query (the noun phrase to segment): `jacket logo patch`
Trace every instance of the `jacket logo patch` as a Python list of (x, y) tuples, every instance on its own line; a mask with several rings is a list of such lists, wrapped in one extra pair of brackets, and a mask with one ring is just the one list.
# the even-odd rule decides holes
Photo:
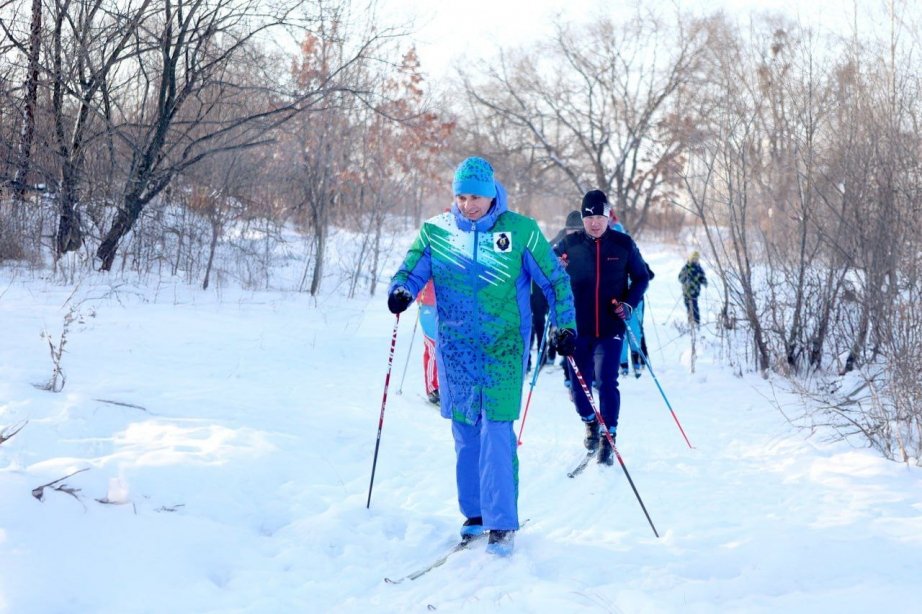
[(507, 232), (498, 232), (493, 234), (493, 241), (494, 251), (500, 253), (506, 253), (511, 252), (512, 248), (511, 234)]

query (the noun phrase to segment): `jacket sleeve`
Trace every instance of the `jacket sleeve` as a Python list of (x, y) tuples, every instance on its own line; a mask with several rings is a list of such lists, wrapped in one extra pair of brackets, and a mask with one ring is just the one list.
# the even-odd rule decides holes
[(428, 281), (431, 275), (431, 260), (430, 243), (425, 222), (420, 231), (407, 253), (400, 267), (391, 280), (388, 290), (389, 295), (398, 285), (406, 288), (409, 292), (415, 298)]
[(632, 243), (630, 253), (628, 260), (628, 276), (630, 281), (630, 285), (628, 295), (626, 302), (633, 307), (637, 306), (643, 298), (649, 284), (649, 275), (647, 266), (640, 253), (639, 249)]
[(566, 252), (566, 246), (565, 237), (553, 243), (552, 242), (553, 247), (553, 251), (557, 257), (563, 256)]
[[(541, 289), (548, 301), (548, 313), (552, 322), (559, 328), (567, 328), (576, 329), (575, 312), (569, 277), (561, 265), (554, 250), (543, 235), (535, 222), (532, 221), (533, 228), (525, 251), (523, 255), (523, 265), (531, 278)], [(564, 245), (562, 240), (557, 246)]]

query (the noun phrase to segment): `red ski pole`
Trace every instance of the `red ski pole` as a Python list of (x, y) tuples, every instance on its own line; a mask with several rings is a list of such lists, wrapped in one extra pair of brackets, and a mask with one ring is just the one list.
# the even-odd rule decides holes
[(593, 401), (592, 395), (581, 374), (572, 356), (566, 356), (569, 363), (581, 386), (601, 428), (605, 435), (641, 507), (655, 535), (659, 538), (658, 533), (634, 484), (632, 479), (609, 431), (605, 424), (600, 412)]
[(392, 368), (395, 351), (400, 314), (396, 314), (396, 316), (389, 353), (388, 364), (380, 413), (371, 476), (366, 507), (366, 509), (370, 508), (370, 503), (379, 449), (383, 425), (384, 414), (386, 405), (387, 394)]
[(520, 428), (517, 440), (517, 444), (521, 446), (523, 442), (522, 437), (523, 432), (533, 391), (536, 384), (536, 381), (543, 362), (542, 358), (544, 354), (551, 322), (549, 316), (539, 345), (536, 363), (520, 425)]
[[(656, 385), (681, 434), (690, 449), (694, 449), (688, 438), (659, 381), (650, 362), (648, 356), (642, 351), (640, 343), (627, 320), (624, 321), (626, 332), (636, 347)], [(612, 303), (616, 306), (620, 303), (616, 299), (612, 299)]]

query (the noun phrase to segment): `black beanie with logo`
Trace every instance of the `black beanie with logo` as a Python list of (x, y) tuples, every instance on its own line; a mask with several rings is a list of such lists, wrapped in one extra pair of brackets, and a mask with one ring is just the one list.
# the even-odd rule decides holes
[(585, 194), (582, 200), (581, 214), (583, 218), (590, 216), (608, 216), (610, 207), (605, 193), (600, 190), (591, 190)]

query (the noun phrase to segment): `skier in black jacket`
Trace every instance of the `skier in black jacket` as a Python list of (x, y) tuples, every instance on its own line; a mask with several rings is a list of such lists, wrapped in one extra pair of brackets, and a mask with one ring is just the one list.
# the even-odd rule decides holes
[[(618, 422), (620, 406), (620, 393), (618, 389), (618, 370), (625, 331), (625, 320), (630, 319), (632, 309), (643, 297), (649, 281), (647, 268), (633, 240), (626, 234), (609, 230), (609, 205), (606, 195), (601, 190), (591, 190), (583, 198), (581, 212), (584, 229), (567, 236), (554, 247), (555, 251), (565, 264), (573, 292), (576, 312), (577, 334), (573, 358), (590, 391), (595, 378), (599, 381), (599, 410), (614, 440)], [(590, 450), (599, 449), (599, 463), (613, 464), (612, 451), (605, 437), (600, 438), (599, 424), (575, 376), (571, 374), (574, 401), (576, 409), (586, 426), (585, 447)]]

